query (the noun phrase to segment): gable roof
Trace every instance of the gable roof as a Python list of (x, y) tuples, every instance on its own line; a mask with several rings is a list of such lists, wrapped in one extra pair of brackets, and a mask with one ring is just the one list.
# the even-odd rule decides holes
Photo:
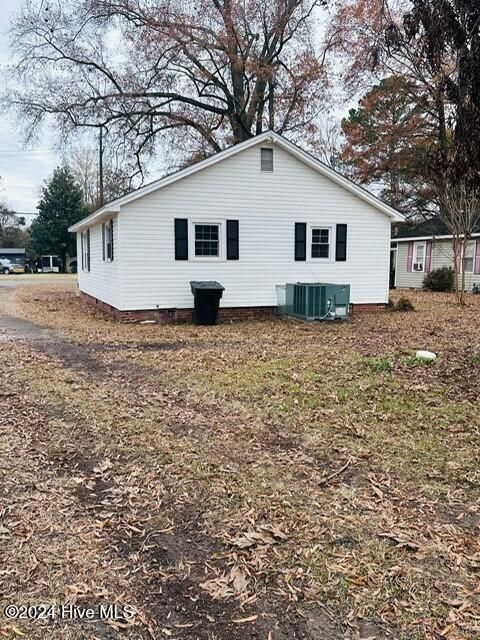
[[(428, 220), (417, 223), (406, 222), (395, 225), (392, 229), (392, 241), (398, 241), (414, 239), (429, 239), (434, 237), (451, 238), (452, 234), (445, 223), (437, 216)], [(475, 229), (473, 233), (480, 233), (480, 222)]]
[(403, 215), (363, 188), (356, 184), (282, 136), (272, 131), (263, 133), (228, 148), (203, 160), (172, 174), (159, 179), (128, 194), (112, 201), (70, 227), (68, 231), (75, 232), (87, 227), (112, 213), (119, 212), (122, 205), (127, 204), (150, 193), (167, 186), (215, 164), (240, 152), (262, 143), (271, 143), (280, 147), (319, 173), (355, 195), (386, 215), (394, 221), (404, 221)]

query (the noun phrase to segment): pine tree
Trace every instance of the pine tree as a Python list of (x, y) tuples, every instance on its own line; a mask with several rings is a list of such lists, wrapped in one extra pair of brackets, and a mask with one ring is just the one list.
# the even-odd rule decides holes
[(345, 143), (341, 151), (341, 161), (350, 169), (352, 178), (362, 184), (369, 186), (381, 187), (380, 196), (388, 203), (409, 215), (428, 212), (433, 187), (426, 174), (428, 154), (435, 145), (434, 127), (425, 112), (415, 101), (416, 87), (408, 83), (405, 78), (393, 76), (384, 79), (372, 88), (361, 98), (358, 108), (349, 110), (349, 117), (342, 120), (342, 129), (345, 136)]
[(83, 199), (83, 194), (72, 173), (67, 166), (56, 168), (51, 179), (42, 190), (42, 196), (38, 206), (39, 215), (31, 225), (31, 245), (33, 250), (40, 255), (57, 255), (61, 257), (63, 269), (65, 271), (67, 254), (71, 256), (76, 254), (75, 236), (68, 232), (68, 228), (87, 214)]

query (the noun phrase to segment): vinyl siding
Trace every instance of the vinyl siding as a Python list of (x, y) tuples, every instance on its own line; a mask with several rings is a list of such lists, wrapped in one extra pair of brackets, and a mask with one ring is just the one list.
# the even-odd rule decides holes
[[(284, 150), (274, 146), (274, 172), (260, 172), (260, 147), (254, 146), (179, 181), (122, 206), (119, 218), (120, 241), (121, 257), (117, 249), (116, 260), (121, 259), (121, 293), (116, 297), (111, 272), (98, 263), (98, 233), (94, 233), (92, 245), (92, 272), (79, 280), (81, 289), (124, 310), (159, 308), (188, 308), (194, 305), (189, 280), (218, 280), (226, 287), (221, 305), (225, 307), (277, 305), (276, 285), (299, 281), (319, 281), (350, 284), (353, 303), (385, 303), (388, 298), (390, 220), (386, 215), (316, 172)], [(194, 219), (200, 222), (239, 220), (239, 261), (194, 261), (174, 261), (174, 218)], [(346, 223), (348, 227), (347, 262), (294, 262), (294, 222), (331, 227), (331, 251), (334, 257), (336, 223)]]
[[(398, 242), (397, 249), (396, 280), (396, 287), (401, 288), (421, 288), (423, 280), (425, 274), (422, 272), (408, 272), (407, 267), (408, 248), (409, 242)], [(434, 262), (434, 252), (432, 246), (432, 269)]]
[[(423, 279), (426, 273), (421, 272), (407, 272), (408, 241), (403, 242), (398, 242), (396, 276), (396, 286), (399, 288), (422, 288)], [(452, 240), (433, 240), (432, 247), (432, 255), (431, 270), (435, 269), (447, 266), (448, 267), (454, 267)], [(466, 290), (471, 290), (474, 283), (480, 284), (480, 274), (474, 274), (471, 272), (466, 272), (465, 283)]]
[(108, 262), (103, 260), (102, 239), (102, 223), (90, 227), (90, 272), (82, 271), (82, 262), (81, 233), (77, 233), (77, 245), (78, 285), (80, 290), (117, 308), (120, 303), (120, 290), (119, 285), (120, 281), (119, 274), (121, 253), (120, 240), (118, 228), (118, 216), (114, 216), (114, 261)]

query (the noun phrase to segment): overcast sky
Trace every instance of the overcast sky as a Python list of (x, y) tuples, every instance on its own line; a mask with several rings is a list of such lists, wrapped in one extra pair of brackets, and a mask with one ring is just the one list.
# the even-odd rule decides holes
[[(51, 142), (47, 137), (30, 146), (26, 147), (22, 144), (21, 136), (15, 129), (14, 122), (0, 114), (0, 199), (19, 212), (35, 212), (43, 182), (52, 172), (59, 160)], [(0, 13), (0, 63), (4, 65), (9, 63), (8, 38), (8, 33), (10, 18), (21, 6), (23, 0), (1, 0), (2, 6)]]
[[(53, 136), (45, 132), (42, 139), (25, 147), (20, 132), (16, 127), (14, 120), (0, 114), (0, 199), (17, 212), (28, 213), (35, 213), (44, 181), (50, 177), (54, 169), (62, 160), (55, 148)], [(0, 0), (1, 4), (0, 19), (0, 65), (3, 67), (9, 63), (9, 38), (8, 33), (11, 19), (20, 8), (25, 0)], [(150, 163), (149, 181), (163, 174), (163, 164), (160, 158), (156, 162)], [(4, 89), (4, 78), (0, 72), (0, 89)]]

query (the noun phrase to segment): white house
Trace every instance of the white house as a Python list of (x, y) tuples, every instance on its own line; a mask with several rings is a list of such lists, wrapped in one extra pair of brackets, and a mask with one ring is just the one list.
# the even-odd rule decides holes
[(277, 304), (277, 285), (299, 281), (350, 284), (353, 307), (360, 310), (383, 307), (388, 300), (391, 221), (403, 221), (403, 216), (371, 194), (334, 171), (278, 134), (268, 132), (236, 145), (194, 165), (145, 186), (104, 206), (69, 229), (77, 234), (78, 286), (88, 301), (121, 318), (130, 320), (151, 318), (163, 321), (190, 318), (193, 305), (190, 280), (217, 280), (225, 287), (219, 317), (247, 316), (274, 311)]

